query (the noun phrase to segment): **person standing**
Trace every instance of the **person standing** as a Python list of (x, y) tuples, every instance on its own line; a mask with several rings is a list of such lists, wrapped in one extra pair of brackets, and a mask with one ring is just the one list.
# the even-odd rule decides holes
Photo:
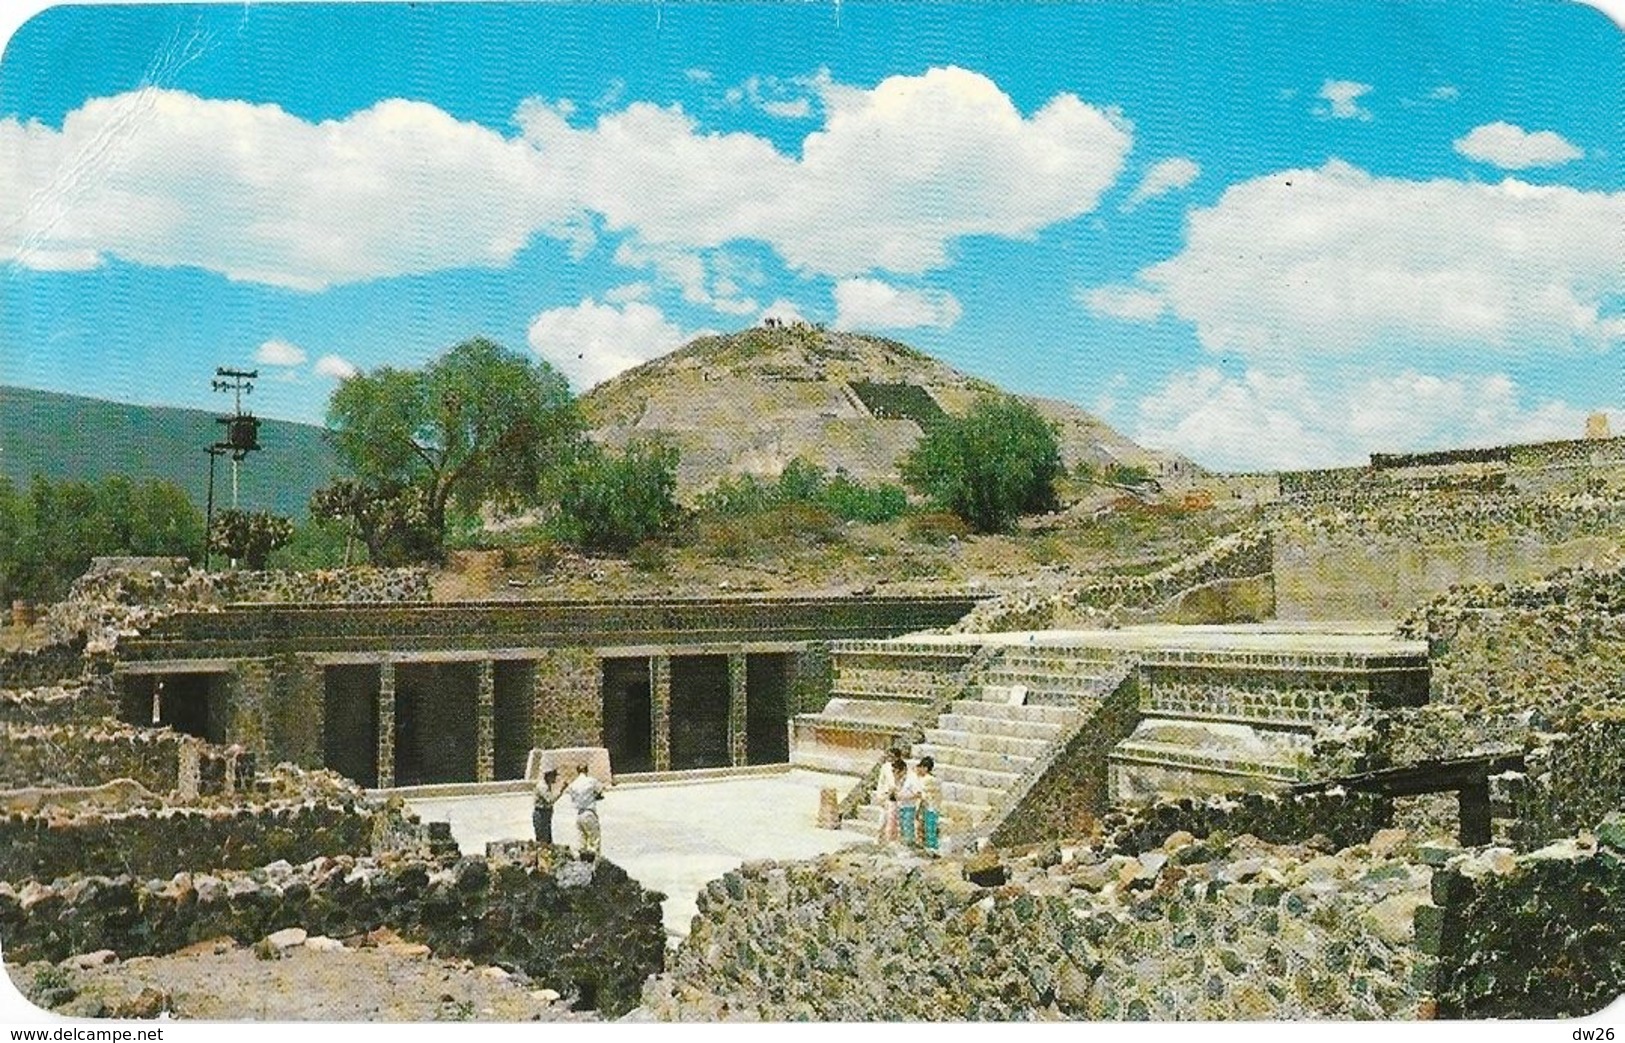
[(885, 814), (881, 826), (880, 839), (882, 843), (896, 842), (900, 838), (898, 811), (898, 792), (907, 770), (900, 749), (892, 748), (880, 770), (875, 795)]
[(542, 773), (535, 788), (532, 817), (535, 839), (538, 843), (551, 845), (553, 841), (552, 828), (552, 821), (557, 795), (557, 770), (549, 769)]
[(596, 806), (604, 795), (602, 785), (590, 775), (587, 764), (581, 764), (578, 768), (578, 775), (566, 789), (576, 810), (576, 821), (580, 838), (582, 857), (589, 862), (597, 859), (601, 845), (601, 826)]
[(898, 790), (898, 816), (901, 839), (906, 846), (911, 848), (919, 846), (918, 823), (918, 815), (921, 793), (917, 776), (908, 771), (906, 763), (900, 762), (901, 766), (900, 772), (902, 777)]
[(923, 848), (933, 856), (938, 850), (942, 791), (941, 782), (933, 775), (934, 761), (929, 755), (921, 758), (916, 767), (920, 800), (920, 817)]

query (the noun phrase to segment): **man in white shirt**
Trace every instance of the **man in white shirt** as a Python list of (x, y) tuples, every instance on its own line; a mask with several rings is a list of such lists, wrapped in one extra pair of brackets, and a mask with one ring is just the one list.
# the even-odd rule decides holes
[(590, 861), (595, 860), (599, 853), (601, 842), (601, 828), (596, 806), (604, 794), (601, 784), (589, 774), (588, 766), (583, 764), (578, 767), (578, 775), (565, 790), (576, 810), (576, 821), (581, 840), (581, 849), (584, 858)]

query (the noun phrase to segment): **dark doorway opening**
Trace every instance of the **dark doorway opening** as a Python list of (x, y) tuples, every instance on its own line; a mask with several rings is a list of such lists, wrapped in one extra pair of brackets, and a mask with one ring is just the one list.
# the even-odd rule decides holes
[(645, 772), (653, 770), (652, 735), (652, 702), (650, 662), (647, 658), (607, 658), (602, 661), (602, 685), (604, 741), (610, 755), (612, 770), (617, 773)]
[(523, 778), (529, 752), (533, 743), (532, 712), (535, 682), (535, 663), (527, 660), (504, 660), (493, 663), (493, 683), (494, 777), (500, 781)]
[(788, 724), (788, 696), (790, 685), (791, 656), (784, 654), (752, 654), (747, 656), (747, 703), (746, 708), (747, 730), (747, 765), (782, 763), (789, 761)]
[(727, 766), (730, 762), (729, 739), (729, 673), (727, 656), (685, 656), (671, 658), (671, 690), (670, 735), (671, 769), (678, 770)]
[(395, 726), (396, 784), (401, 786), (425, 784), (474, 781), (476, 770), (476, 709), (478, 682), (477, 664), (469, 662), (404, 663), (395, 665)]
[(328, 666), (324, 672), (324, 766), (370, 788), (377, 785), (378, 697), (381, 682), (380, 667), (374, 664)]
[(119, 717), (127, 723), (148, 727), (159, 725), (215, 743), (225, 742), (228, 674), (211, 672), (124, 675), (119, 697)]

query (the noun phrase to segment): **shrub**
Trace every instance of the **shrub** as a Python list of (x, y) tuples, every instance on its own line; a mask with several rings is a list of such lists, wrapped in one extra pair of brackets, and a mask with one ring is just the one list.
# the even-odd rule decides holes
[(210, 547), (235, 560), (240, 560), (251, 569), (264, 569), (271, 551), (289, 542), (294, 532), (293, 522), (288, 518), (268, 513), (228, 509), (216, 514), (210, 536)]
[(584, 450), (566, 475), (560, 495), (557, 525), (564, 538), (586, 549), (623, 552), (674, 527), (681, 513), (675, 501), (677, 449), (658, 442), (635, 442), (616, 458), (593, 446)]
[(1007, 531), (1019, 515), (1051, 510), (1056, 506), (1054, 483), (1062, 468), (1055, 427), (1030, 406), (1014, 398), (1005, 396), (980, 398), (963, 418), (946, 420), (932, 428), (903, 461), (903, 476), (913, 488), (931, 497), (938, 506), (955, 513), (980, 532)]

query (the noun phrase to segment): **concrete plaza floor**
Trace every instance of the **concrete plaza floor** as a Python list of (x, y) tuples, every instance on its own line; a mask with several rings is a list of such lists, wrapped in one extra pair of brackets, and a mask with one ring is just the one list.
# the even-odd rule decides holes
[[(662, 915), (669, 937), (686, 937), (696, 910), (696, 896), (707, 882), (751, 859), (802, 859), (870, 841), (859, 833), (816, 828), (820, 789), (834, 786), (843, 796), (857, 780), (848, 776), (796, 769), (780, 774), (699, 781), (627, 784), (611, 788), (600, 806), (604, 855), (648, 888), (667, 894)], [(454, 838), (465, 853), (482, 853), (488, 840), (532, 839), (531, 798), (528, 792), (469, 796), (409, 798), (408, 804), (424, 821), (449, 821)], [(578, 843), (573, 810), (566, 799), (555, 809), (554, 842), (574, 846)]]

